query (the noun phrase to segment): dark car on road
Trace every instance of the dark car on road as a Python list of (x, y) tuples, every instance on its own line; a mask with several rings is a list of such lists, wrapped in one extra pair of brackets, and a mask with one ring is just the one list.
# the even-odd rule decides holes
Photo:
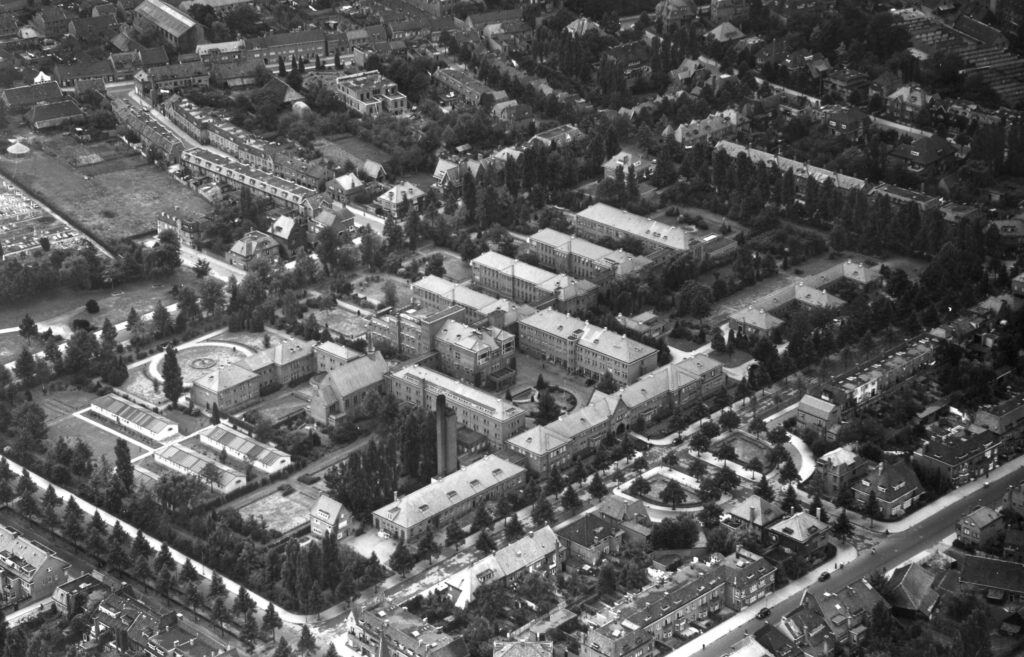
[(771, 615), (771, 610), (767, 607), (760, 609), (756, 615), (757, 619), (763, 620), (767, 618)]
[(830, 579), (831, 574), (827, 571), (823, 571), (819, 577), (818, 580), (820, 582), (824, 582)]

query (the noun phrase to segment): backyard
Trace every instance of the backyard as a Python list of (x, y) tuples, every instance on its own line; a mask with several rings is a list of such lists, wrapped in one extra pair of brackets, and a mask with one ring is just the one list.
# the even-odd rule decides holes
[(129, 148), (118, 140), (85, 145), (77, 143), (72, 137), (57, 134), (50, 136), (36, 136), (29, 140), (30, 153), (16, 160), (0, 159), (0, 170), (27, 190), (73, 223), (88, 230), (108, 246), (122, 239), (155, 230), (155, 220), (160, 211), (174, 212), (188, 216), (200, 216), (210, 212), (212, 206), (195, 192), (177, 183), (164, 171), (148, 163), (139, 155), (124, 150)]

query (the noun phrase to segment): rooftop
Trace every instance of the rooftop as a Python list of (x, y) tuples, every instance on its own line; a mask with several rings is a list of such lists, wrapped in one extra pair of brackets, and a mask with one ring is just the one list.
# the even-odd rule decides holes
[(520, 324), (558, 337), (564, 340), (577, 340), (580, 346), (627, 363), (643, 359), (657, 353), (656, 349), (630, 339), (625, 336), (601, 327), (594, 326), (567, 313), (561, 313), (553, 309), (548, 308), (522, 320)]
[(196, 26), (196, 22), (186, 14), (175, 7), (160, 0), (144, 0), (134, 10), (137, 15), (141, 15), (161, 29), (176, 37), (180, 37)]
[(481, 459), (443, 478), (412, 492), (396, 501), (376, 510), (374, 514), (402, 527), (410, 528), (443, 512), (455, 504), (471, 498), (525, 472), (523, 468), (494, 455), (487, 455)]
[(393, 377), (409, 381), (422, 381), (430, 388), (434, 388), (438, 394), (443, 394), (452, 401), (470, 405), (476, 410), (484, 413), (498, 421), (505, 421), (526, 412), (512, 403), (439, 373), (418, 365), (412, 365), (392, 373)]
[(141, 426), (155, 434), (158, 434), (175, 425), (161, 415), (147, 410), (114, 395), (110, 394), (92, 400), (91, 405), (123, 418), (127, 422)]
[(681, 227), (672, 226), (601, 203), (597, 203), (577, 213), (578, 218), (587, 220), (620, 232), (678, 251), (687, 251), (690, 247), (690, 243), (694, 238)]

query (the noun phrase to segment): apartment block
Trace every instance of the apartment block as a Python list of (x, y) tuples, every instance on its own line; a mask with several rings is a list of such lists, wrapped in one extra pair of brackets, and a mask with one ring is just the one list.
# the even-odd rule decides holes
[(424, 355), (433, 349), (435, 335), (442, 329), (446, 322), (462, 320), (464, 314), (462, 308), (455, 306), (449, 306), (435, 311), (414, 306), (408, 306), (388, 314), (369, 318), (368, 331), (370, 343), (379, 348), (385, 346), (405, 358)]
[(573, 278), (566, 274), (556, 274), (489, 250), (470, 262), (475, 284), (484, 290), (517, 303), (524, 303), (540, 307), (553, 306), (563, 312), (574, 312), (588, 310), (596, 301), (598, 287), (591, 282)]
[(407, 97), (398, 91), (397, 84), (385, 77), (375, 70), (371, 70), (337, 77), (335, 85), (336, 91), (345, 106), (363, 116), (372, 116), (384, 113), (399, 114), (404, 112), (408, 109)]
[(221, 182), (225, 182), (235, 187), (249, 189), (255, 196), (269, 199), (290, 209), (303, 209), (305, 201), (316, 194), (315, 190), (293, 183), (273, 174), (252, 167), (204, 148), (199, 147), (186, 150), (182, 155), (182, 163), (192, 172), (206, 174)]
[(620, 249), (614, 250), (603, 247), (585, 239), (547, 228), (539, 231), (528, 238), (529, 250), (536, 255), (541, 266), (547, 269), (600, 284), (611, 280), (636, 274), (653, 262), (649, 258), (633, 255)]
[(433, 346), (440, 359), (440, 369), (448, 375), (471, 383), (475, 386), (502, 389), (511, 385), (515, 379), (515, 338), (511, 333), (495, 327), (474, 328), (455, 320), (448, 320), (435, 335)]
[(518, 490), (525, 480), (526, 470), (512, 463), (493, 455), (487, 456), (455, 472), (412, 492), (373, 512), (373, 524), (375, 529), (407, 543), (415, 543), (424, 532), (434, 532), (461, 518), (472, 511), (480, 503), (497, 498), (511, 490)]
[(523, 431), (527, 413), (509, 401), (487, 393), (439, 373), (418, 365), (412, 365), (390, 373), (386, 378), (391, 393), (400, 401), (431, 410), (435, 409), (435, 400), (438, 395), (444, 395), (448, 406), (455, 409), (458, 424), (486, 437), (495, 448), (500, 448), (506, 440)]
[(527, 353), (563, 368), (570, 373), (597, 378), (608, 371), (619, 385), (629, 385), (658, 366), (658, 353), (656, 349), (630, 339), (625, 336), (551, 309), (545, 309), (519, 323), (520, 347)]
[(975, 425), (967, 426), (958, 424), (953, 427), (938, 427), (934, 425), (927, 428), (929, 436), (922, 446), (914, 452), (912, 459), (915, 466), (926, 476), (931, 476), (944, 487), (955, 488), (980, 478), (987, 477), (989, 473), (997, 467), (1002, 439), (993, 432)]
[(516, 304), (506, 299), (501, 299), (478, 291), (464, 284), (455, 283), (430, 274), (412, 284), (413, 302), (428, 310), (441, 311), (453, 306), (461, 307), (465, 313), (462, 321), (472, 325), (487, 324), (494, 327), (507, 328), (518, 322), (520, 318), (536, 312), (533, 307), (525, 304)]

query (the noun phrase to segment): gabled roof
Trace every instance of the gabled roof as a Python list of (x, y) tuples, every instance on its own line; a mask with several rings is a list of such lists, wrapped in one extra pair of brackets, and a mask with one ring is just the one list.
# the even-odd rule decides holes
[(727, 21), (720, 24), (705, 34), (705, 36), (719, 42), (726, 42), (741, 39), (746, 35), (730, 22)]
[(600, 516), (592, 513), (587, 513), (572, 523), (559, 529), (557, 533), (560, 539), (589, 548), (596, 545), (621, 531), (614, 524)]
[[(311, 510), (309, 514), (316, 517), (331, 525), (335, 525), (340, 517), (349, 513), (342, 503), (332, 498), (326, 494), (321, 494)], [(325, 520), (320, 512), (325, 512), (327, 517)]]
[(9, 88), (1, 92), (8, 106), (29, 106), (40, 102), (57, 101), (63, 97), (60, 87), (56, 82), (50, 81), (42, 83)]
[(1009, 592), (1019, 595), (1024, 594), (1024, 564), (1020, 563), (974, 555), (960, 554), (957, 559), (960, 566), (960, 583), (981, 588)]
[(524, 473), (523, 468), (495, 455), (489, 455), (443, 478), (426, 485), (375, 511), (373, 514), (401, 527), (410, 528), (447, 510), (457, 503), (474, 497)]
[(768, 530), (786, 536), (801, 543), (805, 543), (818, 535), (825, 534), (829, 527), (805, 511), (800, 511), (771, 525)]
[(245, 258), (253, 257), (266, 250), (269, 250), (277, 246), (272, 237), (259, 231), (254, 230), (247, 233), (232, 245), (230, 252)]
[(182, 11), (160, 0), (145, 0), (134, 9), (137, 16), (141, 16), (161, 29), (178, 38), (182, 36), (197, 25), (195, 21)]
[(917, 477), (910, 465), (901, 460), (890, 462), (881, 462), (852, 484), (853, 489), (867, 495), (874, 489), (878, 501), (893, 501), (908, 494), (918, 495), (924, 492)]
[(884, 588), (894, 608), (913, 611), (926, 615), (930, 615), (938, 601), (939, 595), (932, 587), (936, 575), (915, 562), (895, 569), (888, 579)]
[(354, 393), (381, 382), (388, 370), (388, 363), (377, 352), (363, 357), (354, 359), (323, 375), (317, 386), (317, 393), (330, 401), (344, 399)]
[(734, 503), (726, 509), (728, 513), (737, 518), (760, 527), (767, 527), (784, 515), (783, 510), (777, 505), (755, 494), (751, 494), (744, 499)]
[(29, 123), (32, 124), (60, 119), (71, 119), (84, 117), (84, 112), (74, 100), (68, 99), (58, 101), (49, 103), (41, 103), (34, 106), (30, 109), (26, 117)]
[(806, 393), (801, 399), (799, 403), (799, 410), (810, 413), (817, 417), (826, 418), (835, 410), (836, 405), (820, 398)]

